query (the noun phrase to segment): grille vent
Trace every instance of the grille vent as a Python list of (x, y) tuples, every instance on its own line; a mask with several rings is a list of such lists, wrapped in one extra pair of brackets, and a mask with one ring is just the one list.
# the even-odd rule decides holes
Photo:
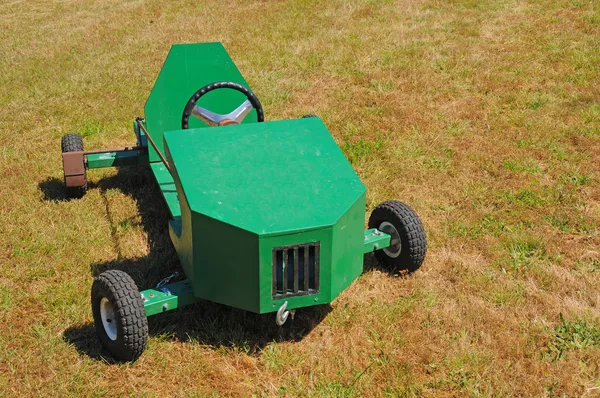
[(273, 249), (272, 254), (272, 295), (274, 299), (313, 294), (318, 293), (319, 289), (320, 242), (314, 242), (312, 243), (302, 244), (278, 247)]

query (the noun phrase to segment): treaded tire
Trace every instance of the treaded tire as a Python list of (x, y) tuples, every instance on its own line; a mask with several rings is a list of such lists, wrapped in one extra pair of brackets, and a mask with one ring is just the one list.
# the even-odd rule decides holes
[[(84, 151), (84, 147), (82, 137), (78, 134), (74, 133), (70, 133), (63, 136), (61, 142), (61, 150), (63, 153), (68, 152), (75, 152)], [(88, 175), (84, 174), (84, 185), (79, 187), (66, 187), (66, 193), (69, 198), (80, 198), (84, 196), (87, 191), (87, 176)]]
[[(102, 273), (94, 280), (91, 291), (91, 299), (94, 322), (97, 334), (102, 344), (113, 357), (120, 361), (134, 361), (138, 359), (145, 349), (148, 338), (148, 324), (144, 306), (140, 293), (134, 281), (127, 273), (117, 270), (109, 270)], [(107, 310), (101, 310), (102, 299), (108, 300), (110, 307), (114, 312), (110, 313), (115, 318), (110, 317), (107, 321), (108, 328), (112, 328), (113, 338), (109, 337), (109, 332), (102, 318), (102, 313), (107, 317)]]
[(302, 118), (320, 118), (317, 115), (313, 114), (305, 114), (307, 115), (303, 115)]
[(397, 232), (400, 241), (400, 245), (395, 245), (387, 249), (378, 250), (374, 252), (377, 259), (386, 267), (409, 271), (412, 272), (418, 269), (422, 264), (425, 258), (427, 247), (425, 230), (418, 216), (414, 210), (407, 205), (397, 200), (391, 200), (382, 203), (373, 210), (369, 219), (369, 228), (375, 228), (380, 229), (383, 223), (387, 222), (393, 226)]

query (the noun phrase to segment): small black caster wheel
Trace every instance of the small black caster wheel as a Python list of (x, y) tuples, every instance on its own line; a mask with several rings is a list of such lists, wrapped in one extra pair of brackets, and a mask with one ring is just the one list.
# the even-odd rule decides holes
[(375, 256), (384, 266), (395, 269), (413, 271), (417, 270), (423, 263), (426, 253), (427, 246), (425, 230), (417, 214), (408, 205), (396, 200), (392, 200), (381, 203), (373, 211), (369, 219), (369, 228), (375, 228), (390, 235), (391, 237), (391, 246), (374, 252)]

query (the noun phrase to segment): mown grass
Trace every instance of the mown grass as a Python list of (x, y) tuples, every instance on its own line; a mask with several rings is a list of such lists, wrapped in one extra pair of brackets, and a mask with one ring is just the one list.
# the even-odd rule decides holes
[[(600, 4), (587, 0), (387, 0), (270, 2), (114, 1), (99, 0), (82, 2), (5, 2), (0, 5), (0, 221), (0, 396), (113, 396), (593, 396), (600, 391), (600, 351), (596, 339), (600, 321), (600, 92)], [(264, 105), (268, 121), (314, 113), (320, 115), (368, 188), (368, 210), (387, 198), (399, 198), (417, 209), (429, 234), (429, 253), (423, 269), (408, 277), (387, 274), (372, 265), (332, 306), (303, 312), (281, 331), (270, 319), (204, 303), (150, 319), (150, 346), (135, 365), (115, 365), (102, 352), (91, 327), (89, 291), (94, 274), (111, 267), (127, 270), (144, 289), (179, 268), (166, 232), (166, 212), (147, 173), (134, 170), (100, 170), (89, 173), (91, 190), (82, 200), (66, 201), (62, 192), (59, 141), (63, 134), (78, 130), (89, 148), (132, 144), (132, 118), (142, 115), (144, 102), (172, 42), (222, 41)]]

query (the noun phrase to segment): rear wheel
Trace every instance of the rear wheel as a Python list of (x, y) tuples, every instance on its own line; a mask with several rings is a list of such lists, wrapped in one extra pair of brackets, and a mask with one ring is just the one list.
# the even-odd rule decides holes
[(148, 325), (143, 302), (139, 291), (135, 283), (126, 272), (115, 270), (110, 270), (102, 273), (94, 280), (91, 293), (92, 309), (96, 331), (101, 343), (114, 358), (121, 361), (135, 361), (143, 352), (146, 346), (148, 337)]
[(369, 228), (375, 228), (390, 235), (391, 237), (391, 246), (374, 252), (376, 257), (383, 265), (388, 267), (412, 272), (418, 269), (422, 264), (425, 258), (427, 245), (425, 231), (419, 218), (412, 208), (405, 204), (399, 201), (391, 200), (382, 203), (375, 208), (371, 214), (369, 221)]
[[(79, 135), (74, 133), (63, 135), (61, 142), (61, 147), (62, 153), (71, 152), (80, 152), (84, 151), (84, 147), (82, 137)], [(81, 198), (86, 193), (87, 189), (87, 178), (84, 166), (83, 184), (78, 186), (74, 186), (66, 187), (66, 192), (67, 196), (71, 198)], [(64, 179), (66, 185), (66, 175)]]

